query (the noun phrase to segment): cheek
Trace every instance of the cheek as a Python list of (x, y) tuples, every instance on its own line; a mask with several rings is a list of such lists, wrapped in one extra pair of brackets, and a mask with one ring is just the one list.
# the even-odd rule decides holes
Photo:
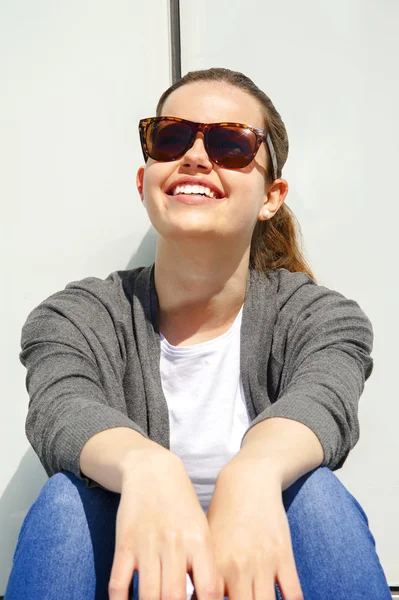
[(160, 165), (151, 159), (149, 159), (144, 172), (143, 183), (143, 191), (146, 201), (153, 195), (156, 190), (160, 188), (162, 179), (161, 169), (158, 169)]
[(144, 174), (143, 183), (143, 203), (150, 217), (164, 211), (167, 204), (165, 200), (164, 192), (161, 190), (165, 187), (172, 176), (171, 169), (171, 163), (163, 163), (155, 161), (150, 162), (148, 161)]
[(260, 173), (257, 169), (253, 169), (251, 173), (247, 174), (239, 184), (237, 184), (237, 194), (242, 197), (242, 202), (246, 204), (250, 203), (253, 204), (257, 204), (262, 201), (265, 189), (265, 179), (262, 173)]
[(156, 191), (158, 187), (156, 181), (155, 172), (150, 168), (145, 169), (143, 180), (143, 186), (142, 190), (143, 196), (143, 203), (149, 213), (152, 212), (152, 209), (155, 203), (154, 200), (156, 196)]
[(149, 193), (149, 188), (151, 184), (150, 184), (148, 176), (145, 173), (143, 181), (143, 191), (144, 199), (145, 201), (148, 197)]
[(263, 205), (265, 197), (265, 180), (261, 173), (254, 170), (245, 182), (245, 188), (241, 188), (238, 200), (241, 205), (239, 209), (240, 212), (245, 211), (246, 219), (253, 223), (258, 219), (259, 213)]

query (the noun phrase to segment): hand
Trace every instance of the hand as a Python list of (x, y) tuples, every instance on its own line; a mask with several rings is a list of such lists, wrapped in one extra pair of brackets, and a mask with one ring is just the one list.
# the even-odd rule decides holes
[(242, 449), (222, 470), (219, 474), (207, 515), (218, 569), (223, 578), (223, 595), (232, 600), (276, 600), (275, 585), (276, 579), (285, 600), (303, 600), (303, 596), (293, 554), (289, 525), (282, 499), (282, 487), (278, 477), (259, 459), (246, 455)]
[(188, 571), (193, 581), (199, 600), (223, 600), (221, 589), (222, 581), (216, 566), (207, 519), (181, 459), (163, 448), (157, 449), (148, 448), (135, 451), (134, 466), (125, 465), (121, 496), (116, 519), (116, 538), (114, 558), (108, 590), (110, 600), (128, 600), (128, 593), (135, 569), (139, 572), (139, 597), (157, 600), (164, 598), (186, 599), (186, 576)]

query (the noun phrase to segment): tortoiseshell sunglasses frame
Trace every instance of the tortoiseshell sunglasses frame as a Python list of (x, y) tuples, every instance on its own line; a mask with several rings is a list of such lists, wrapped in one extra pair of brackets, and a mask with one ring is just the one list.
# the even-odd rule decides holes
[[(277, 179), (277, 158), (271, 138), (267, 130), (256, 128), (245, 124), (229, 122), (211, 123), (198, 123), (176, 117), (163, 116), (141, 119), (139, 123), (140, 140), (145, 163), (150, 155), (147, 147), (146, 138), (146, 133), (148, 126), (154, 122), (158, 122), (164, 120), (185, 123), (191, 127), (194, 133), (191, 141), (179, 156), (175, 157), (169, 161), (178, 160), (193, 144), (196, 136), (198, 132), (203, 132), (205, 147), (209, 156), (207, 144), (207, 132), (211, 129), (217, 127), (224, 127), (246, 129), (250, 130), (255, 135), (256, 139), (255, 149), (246, 165), (250, 164), (256, 155), (261, 143), (265, 141), (268, 147), (273, 167), (273, 171), (274, 179)], [(210, 157), (211, 161), (223, 166), (219, 161)], [(226, 168), (235, 168), (233, 167), (223, 167)]]

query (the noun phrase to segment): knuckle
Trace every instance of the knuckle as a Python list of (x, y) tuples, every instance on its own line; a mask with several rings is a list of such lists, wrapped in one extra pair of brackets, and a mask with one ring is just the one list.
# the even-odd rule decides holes
[(272, 542), (270, 542), (271, 547), (275, 548), (279, 551), (283, 550), (287, 548), (287, 540), (284, 535), (280, 534), (282, 533), (277, 533), (274, 537)]
[(180, 537), (180, 533), (175, 529), (165, 529), (162, 534), (163, 540), (169, 543), (174, 544), (178, 541)]
[(202, 546), (208, 543), (208, 541), (207, 537), (204, 532), (198, 529), (197, 529), (190, 531), (188, 535), (188, 541), (192, 544), (196, 545), (197, 546)]
[(249, 566), (250, 560), (249, 562), (249, 557), (245, 555), (237, 555), (239, 556), (235, 556), (232, 560), (232, 564), (234, 568), (237, 572), (242, 572), (246, 570)]
[(201, 592), (201, 596), (210, 600), (219, 600), (221, 595), (220, 591), (220, 587), (215, 583), (210, 583), (206, 585), (201, 587), (200, 588)]
[(122, 591), (127, 590), (126, 585), (121, 581), (115, 578), (111, 578), (108, 585), (108, 591), (111, 592), (118, 592)]
[(115, 554), (126, 555), (131, 555), (133, 552), (133, 547), (131, 541), (122, 541), (117, 544), (117, 545), (115, 549)]

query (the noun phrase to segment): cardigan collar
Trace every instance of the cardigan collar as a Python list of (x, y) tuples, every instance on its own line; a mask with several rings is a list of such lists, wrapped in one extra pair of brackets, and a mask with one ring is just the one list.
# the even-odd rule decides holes
[[(259, 385), (266, 390), (267, 384), (267, 363), (271, 348), (274, 324), (277, 315), (276, 302), (277, 279), (275, 270), (265, 274), (248, 269), (247, 281), (241, 325), (240, 372), (250, 420), (252, 420), (264, 409), (265, 399), (259, 399), (259, 393), (254, 393), (254, 386), (259, 389)], [(167, 403), (163, 393), (160, 371), (160, 337), (158, 315), (159, 306), (154, 277), (155, 263), (141, 269), (135, 281), (132, 300), (133, 321), (140, 361), (144, 364), (151, 362), (150, 368), (142, 370), (148, 405), (148, 428), (152, 439), (160, 439), (163, 445), (169, 449), (169, 424)], [(160, 418), (150, 419), (156, 411)], [(256, 383), (250, 380), (256, 375)]]

